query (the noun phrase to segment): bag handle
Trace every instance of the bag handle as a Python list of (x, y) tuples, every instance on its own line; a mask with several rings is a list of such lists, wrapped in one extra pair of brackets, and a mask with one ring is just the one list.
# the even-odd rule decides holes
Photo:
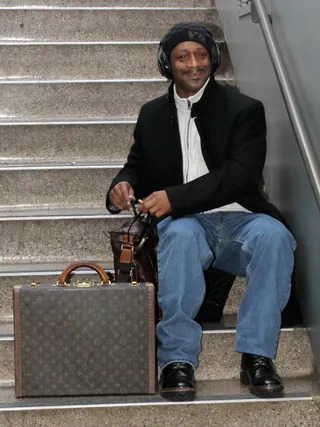
[[(141, 211), (139, 214), (135, 216), (135, 217), (128, 228), (127, 235), (128, 243), (130, 240), (130, 232), (133, 225), (138, 221), (142, 221), (144, 217), (144, 216)], [(144, 237), (146, 233), (146, 228), (150, 226), (152, 222), (151, 214), (149, 212), (146, 217), (145, 223), (145, 227), (142, 234), (141, 233), (140, 239), (138, 243), (140, 243), (142, 240), (145, 241)], [(141, 249), (141, 244), (140, 247)]]
[[(133, 225), (138, 221), (142, 221), (144, 217), (145, 216), (141, 213), (134, 217), (129, 226), (127, 231), (112, 231), (112, 233), (122, 235), (126, 235), (127, 237), (127, 241), (119, 240), (113, 237), (111, 233), (109, 232), (103, 232), (107, 237), (116, 242), (132, 246), (134, 247), (135, 244), (139, 246), (139, 248), (137, 252), (140, 250), (146, 240), (145, 237), (147, 227), (150, 227), (152, 223), (152, 219), (151, 214), (147, 213), (146, 219), (144, 223), (145, 227), (138, 240), (134, 243), (130, 243), (130, 232)], [(141, 244), (142, 240), (144, 242)]]
[(88, 268), (95, 270), (100, 277), (102, 284), (106, 285), (111, 283), (107, 273), (103, 270), (103, 268), (96, 263), (91, 261), (77, 261), (79, 262), (74, 262), (68, 265), (63, 271), (59, 277), (58, 282), (59, 285), (64, 285), (68, 280), (70, 275), (74, 270), (85, 267)]

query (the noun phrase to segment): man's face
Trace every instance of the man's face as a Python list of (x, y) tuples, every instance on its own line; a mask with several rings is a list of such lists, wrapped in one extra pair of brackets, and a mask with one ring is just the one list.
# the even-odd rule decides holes
[(211, 73), (211, 63), (208, 51), (203, 45), (195, 42), (187, 41), (179, 44), (172, 50), (170, 60), (172, 72), (178, 95), (183, 98), (191, 96), (198, 92), (206, 82)]

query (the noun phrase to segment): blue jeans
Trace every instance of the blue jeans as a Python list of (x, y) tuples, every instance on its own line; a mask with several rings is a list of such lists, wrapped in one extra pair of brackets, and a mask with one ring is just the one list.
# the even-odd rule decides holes
[(247, 287), (239, 308), (237, 322), (236, 351), (254, 354), (274, 358), (276, 353), (281, 320), (281, 313), (289, 298), (291, 286), (291, 275), (294, 263), (294, 251), (297, 245), (290, 232), (278, 221), (267, 215), (242, 212), (218, 212), (209, 214), (199, 214), (187, 216), (177, 219), (167, 218), (158, 224), (159, 245), (158, 250), (159, 285), (158, 300), (164, 316), (157, 326), (157, 336), (159, 340), (158, 361), (161, 369), (173, 361), (185, 361), (197, 367), (201, 344), (202, 330), (198, 323), (193, 320), (202, 304), (205, 294), (205, 283), (203, 271), (212, 266), (238, 276), (247, 277)]

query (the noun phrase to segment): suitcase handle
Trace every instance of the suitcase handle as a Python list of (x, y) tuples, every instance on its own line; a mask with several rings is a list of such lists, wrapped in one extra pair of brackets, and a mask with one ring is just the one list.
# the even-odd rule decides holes
[(59, 285), (64, 285), (68, 280), (71, 273), (75, 270), (79, 268), (85, 267), (88, 268), (95, 270), (100, 277), (102, 282), (102, 284), (107, 285), (105, 284), (110, 284), (111, 282), (107, 274), (103, 269), (103, 268), (96, 263), (95, 262), (87, 261), (77, 261), (79, 262), (74, 262), (68, 265), (63, 271), (59, 277), (58, 282)]

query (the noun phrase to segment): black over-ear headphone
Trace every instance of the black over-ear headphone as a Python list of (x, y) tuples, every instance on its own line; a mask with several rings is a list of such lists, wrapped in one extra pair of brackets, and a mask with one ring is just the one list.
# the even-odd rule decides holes
[[(158, 66), (160, 73), (165, 77), (170, 80), (174, 79), (173, 78), (170, 62), (170, 57), (169, 59), (163, 49), (162, 45), (160, 41), (157, 58)], [(211, 73), (214, 74), (219, 67), (221, 63), (221, 55), (217, 43), (212, 39), (211, 62)]]

